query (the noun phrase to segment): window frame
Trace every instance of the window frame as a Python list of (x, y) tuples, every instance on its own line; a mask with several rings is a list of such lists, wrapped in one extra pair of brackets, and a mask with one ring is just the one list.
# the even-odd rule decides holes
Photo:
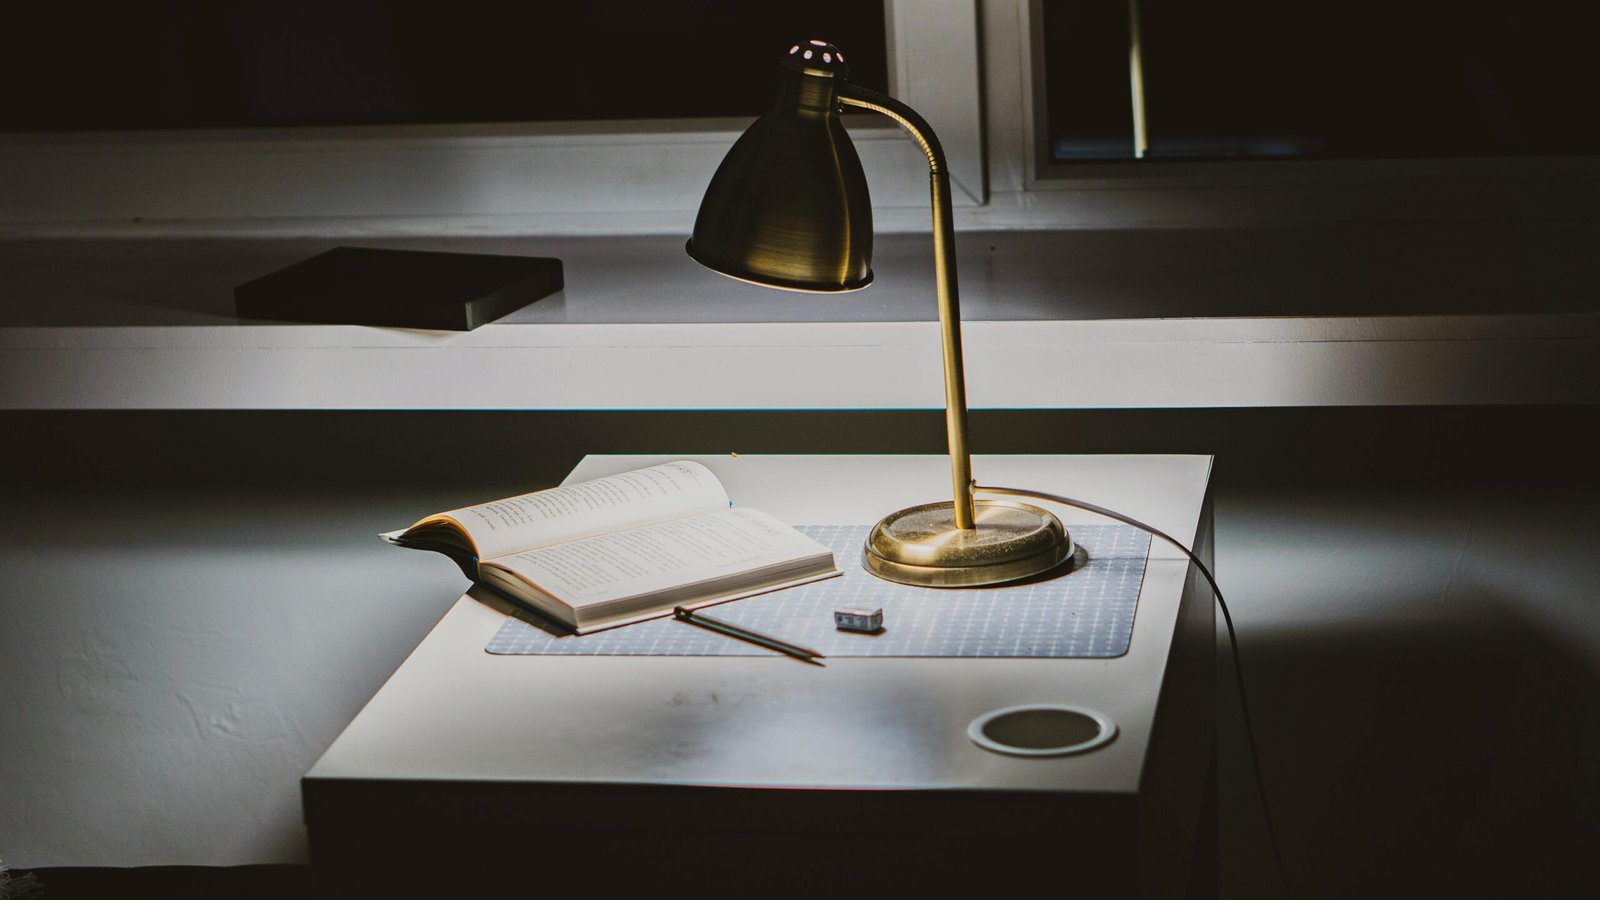
[[(0, 230), (13, 234), (145, 226), (173, 232), (316, 228), (340, 219), (380, 230), (425, 231), (441, 224), (503, 232), (574, 229), (610, 233), (677, 227), (694, 212), (710, 175), (750, 120), (735, 118), (494, 124), (26, 134), (0, 136)], [(885, 0), (889, 90), (923, 113), (940, 134), (949, 157), (957, 207), (977, 207), (987, 200), (980, 80), (978, 0)], [(851, 115), (845, 121), (864, 165), (876, 208), (927, 210), (927, 164), (918, 149), (887, 118)]]
[[(708, 119), (554, 123), (6, 135), (0, 144), (0, 236), (607, 234), (688, 232), (708, 178), (748, 119)], [(950, 160), (958, 229), (1319, 226), (1367, 222), (1593, 220), (1600, 206), (1600, 156), (1435, 159), (1164, 162), (1157, 160), (1049, 165), (1042, 138), (1042, 35), (1032, 28), (1047, 0), (885, 0), (889, 89), (933, 122)], [(894, 125), (881, 117), (853, 114), (845, 119), (866, 170), (880, 230), (917, 231), (929, 228), (926, 166), (920, 152)]]
[(985, 218), (988, 224), (1008, 223), (1010, 227), (1211, 227), (1277, 224), (1332, 224), (1367, 221), (1505, 221), (1551, 219), (1593, 219), (1600, 196), (1600, 156), (1435, 158), (1332, 160), (1109, 161), (1055, 164), (1050, 158), (1046, 123), (1043, 31), (1032, 26), (1041, 20), (1045, 0), (986, 0), (983, 8), (992, 192), (999, 208)]

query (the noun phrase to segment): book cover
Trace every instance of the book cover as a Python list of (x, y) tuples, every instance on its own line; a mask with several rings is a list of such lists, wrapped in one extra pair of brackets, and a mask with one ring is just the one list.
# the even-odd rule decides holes
[(338, 247), (234, 288), (237, 313), (242, 318), (329, 324), (348, 324), (467, 331), (502, 317), (564, 287), (561, 260), (553, 258), (348, 247)]

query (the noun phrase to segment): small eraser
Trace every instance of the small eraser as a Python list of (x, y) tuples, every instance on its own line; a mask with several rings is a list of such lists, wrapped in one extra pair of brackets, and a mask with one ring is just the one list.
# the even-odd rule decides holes
[(875, 609), (845, 607), (836, 609), (834, 613), (836, 629), (861, 633), (874, 634), (883, 630), (883, 613), (881, 608)]

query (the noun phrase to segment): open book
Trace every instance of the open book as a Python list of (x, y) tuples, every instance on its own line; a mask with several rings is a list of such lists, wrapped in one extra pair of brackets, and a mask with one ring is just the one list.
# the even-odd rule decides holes
[(703, 606), (839, 574), (831, 550), (767, 514), (748, 508), (733, 508), (723, 487), (707, 468), (695, 462), (678, 461), (428, 516), (405, 530), (382, 536), (395, 545), (438, 551), (454, 559), (466, 573), (580, 633), (668, 614), (676, 606)]

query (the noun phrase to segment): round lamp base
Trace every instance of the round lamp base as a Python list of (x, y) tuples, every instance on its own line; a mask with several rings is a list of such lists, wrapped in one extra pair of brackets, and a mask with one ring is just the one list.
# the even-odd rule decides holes
[(1009, 500), (976, 500), (974, 529), (956, 528), (952, 501), (915, 506), (889, 515), (874, 527), (863, 549), (863, 565), (871, 574), (896, 583), (930, 587), (974, 587), (1007, 583), (1047, 572), (1072, 558), (1075, 548), (1065, 528), (1054, 515), (1036, 506)]

